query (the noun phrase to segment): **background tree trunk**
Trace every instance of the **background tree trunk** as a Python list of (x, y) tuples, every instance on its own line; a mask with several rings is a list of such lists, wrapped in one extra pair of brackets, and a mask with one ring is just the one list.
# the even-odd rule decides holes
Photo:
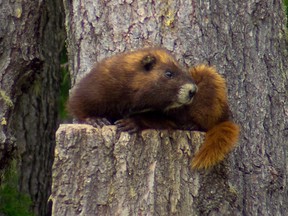
[(59, 92), (60, 69), (59, 56), (60, 52), (63, 48), (65, 35), (64, 28), (63, 5), (58, 1), (0, 1), (0, 8), (0, 93), (0, 163), (1, 173), (6, 168), (13, 157), (18, 158), (20, 177), (19, 187), (21, 192), (27, 193), (31, 196), (33, 203), (33, 209), (36, 215), (46, 215), (47, 209), (47, 201), (51, 191), (51, 172), (54, 155), (56, 122), (57, 122), (57, 99)]
[(177, 131), (175, 133), (148, 131), (138, 135), (116, 134), (114, 128), (106, 127), (100, 130), (85, 126), (62, 126), (58, 131), (53, 179), (53, 214), (58, 215), (148, 215), (283, 215), (288, 211), (287, 176), (287, 127), (287, 118), (288, 114), (287, 99), (288, 76), (285, 25), (285, 18), (282, 1), (222, 1), (154, 1), (150, 2), (136, 1), (68, 1), (64, 0), (71, 71), (74, 78), (73, 83), (91, 68), (94, 62), (118, 52), (150, 45), (160, 45), (172, 51), (180, 62), (187, 66), (199, 63), (208, 63), (215, 66), (227, 79), (231, 108), (236, 122), (240, 124), (242, 132), (239, 146), (231, 155), (228, 161), (207, 171), (195, 172), (188, 169), (188, 154), (177, 157), (179, 149), (185, 149), (194, 154), (195, 144), (194, 135), (187, 139), (189, 133)]

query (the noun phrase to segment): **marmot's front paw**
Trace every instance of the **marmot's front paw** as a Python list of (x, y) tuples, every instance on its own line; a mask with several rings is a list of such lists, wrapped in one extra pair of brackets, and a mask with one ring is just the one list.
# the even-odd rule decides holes
[(117, 130), (121, 132), (126, 132), (131, 133), (129, 134), (136, 133), (139, 129), (139, 128), (137, 124), (133, 118), (124, 118), (126, 119), (121, 119), (116, 121), (115, 124), (117, 126)]

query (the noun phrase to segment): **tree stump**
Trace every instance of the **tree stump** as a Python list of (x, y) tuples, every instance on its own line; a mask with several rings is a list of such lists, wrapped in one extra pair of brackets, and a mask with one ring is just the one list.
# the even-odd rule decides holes
[[(117, 133), (115, 126), (105, 126), (100, 129), (84, 124), (68, 124), (60, 126), (57, 132), (55, 155), (53, 170), (53, 186), (52, 191), (53, 215), (185, 215), (196, 215), (200, 211), (206, 211), (211, 208), (217, 208), (220, 213), (233, 212), (232, 206), (237, 196), (236, 191), (226, 182), (228, 174), (222, 171), (225, 164), (217, 166), (209, 171), (199, 171), (191, 170), (190, 165), (191, 158), (203, 140), (203, 134), (198, 132), (180, 131), (165, 131), (148, 130), (137, 134)], [(201, 202), (209, 196), (213, 201), (209, 208)], [(205, 181), (213, 185), (213, 190), (209, 191), (202, 186)], [(221, 201), (220, 196), (225, 196), (226, 201)]]

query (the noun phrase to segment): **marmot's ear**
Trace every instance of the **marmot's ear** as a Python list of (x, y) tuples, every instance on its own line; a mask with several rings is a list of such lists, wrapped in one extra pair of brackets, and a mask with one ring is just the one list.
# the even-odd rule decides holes
[(148, 55), (144, 57), (141, 62), (145, 70), (148, 71), (152, 70), (154, 66), (156, 63), (156, 58), (154, 56)]

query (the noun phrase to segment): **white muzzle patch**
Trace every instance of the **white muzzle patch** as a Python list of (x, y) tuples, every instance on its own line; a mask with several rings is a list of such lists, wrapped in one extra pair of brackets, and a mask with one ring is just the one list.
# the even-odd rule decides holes
[(186, 84), (182, 85), (178, 92), (177, 97), (177, 101), (174, 101), (176, 102), (170, 105), (172, 106), (167, 107), (166, 110), (167, 110), (183, 106), (183, 105), (187, 105), (191, 103), (192, 103), (194, 95), (196, 94), (197, 90), (197, 86), (193, 84)]

